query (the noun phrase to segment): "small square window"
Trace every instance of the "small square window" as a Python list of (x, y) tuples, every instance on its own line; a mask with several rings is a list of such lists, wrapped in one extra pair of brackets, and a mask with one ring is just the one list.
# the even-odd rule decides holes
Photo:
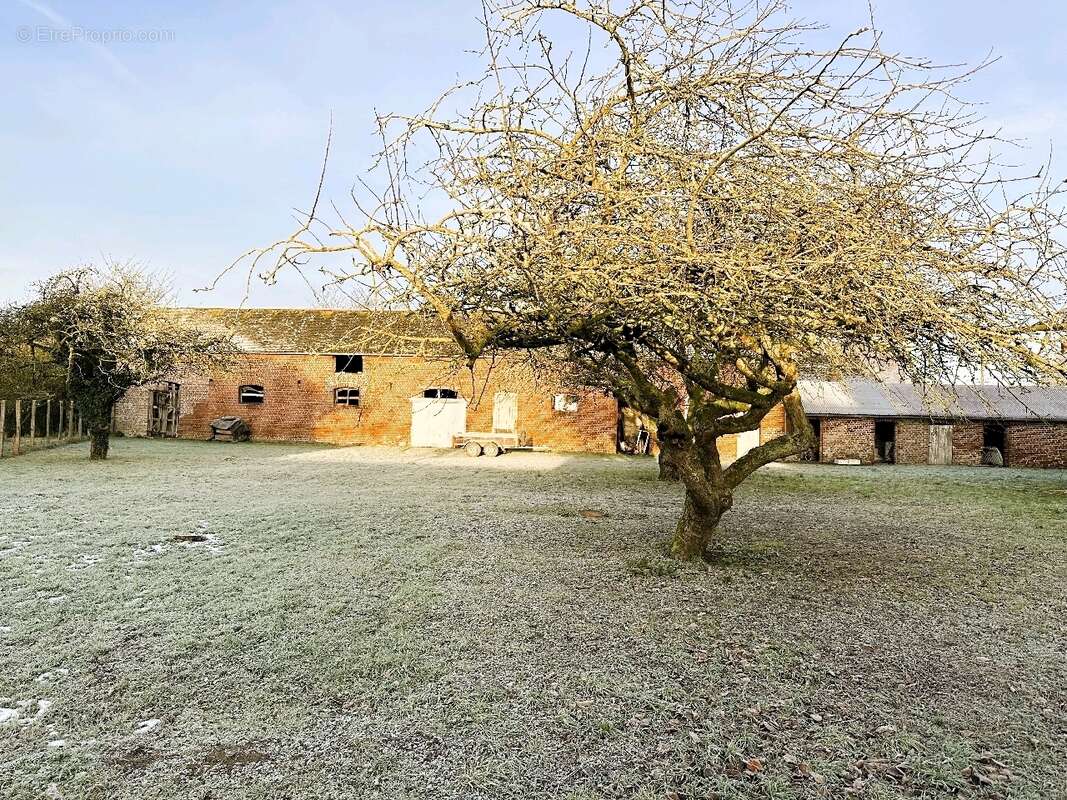
[(360, 403), (360, 389), (345, 387), (335, 389), (335, 403), (338, 405), (353, 407), (359, 407)]
[(443, 399), (458, 399), (458, 393), (456, 390), (444, 388), (431, 388), (425, 390), (423, 394), (424, 398)]
[(265, 395), (263, 386), (259, 385), (241, 385), (239, 388), (239, 403), (244, 404), (260, 404), (264, 403)]
[(575, 413), (578, 411), (578, 396), (573, 394), (555, 394), (553, 401), (553, 410), (558, 412)]
[(354, 374), (363, 372), (363, 355), (339, 354), (335, 356), (335, 373), (345, 373)]

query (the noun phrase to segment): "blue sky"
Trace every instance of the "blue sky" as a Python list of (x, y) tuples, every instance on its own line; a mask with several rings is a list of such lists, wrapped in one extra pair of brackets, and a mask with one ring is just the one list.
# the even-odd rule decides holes
[[(237, 305), (245, 295), (244, 280), (236, 275), (209, 294), (193, 294), (243, 251), (290, 232), (292, 207), (306, 207), (315, 187), (331, 111), (335, 121), (327, 191), (343, 209), (352, 180), (366, 169), (374, 151), (373, 110), (418, 110), (455, 78), (477, 69), (479, 3), (468, 0), (410, 0), (342, 2), (74, 2), (70, 0), (0, 0), (0, 69), (3, 75), (0, 133), (0, 303), (25, 296), (32, 282), (60, 269), (88, 261), (134, 259), (170, 279), (178, 302), (200, 305)], [(965, 91), (1009, 136), (1028, 139), (1030, 151), (1015, 154), (1016, 160), (1036, 164), (1053, 152), (1057, 170), (1067, 175), (1063, 129), (1067, 116), (1067, 56), (1062, 37), (1067, 25), (1067, 5), (1043, 0), (882, 0), (875, 9), (888, 48), (947, 62), (979, 62), (991, 51), (1001, 60), (971, 81)], [(865, 24), (867, 3), (859, 0), (817, 0), (794, 3), (794, 12), (845, 33)], [(157, 42), (39, 41), (36, 28), (160, 32)], [(291, 276), (272, 288), (253, 285), (249, 301), (253, 305), (308, 305), (314, 301), (302, 282)]]

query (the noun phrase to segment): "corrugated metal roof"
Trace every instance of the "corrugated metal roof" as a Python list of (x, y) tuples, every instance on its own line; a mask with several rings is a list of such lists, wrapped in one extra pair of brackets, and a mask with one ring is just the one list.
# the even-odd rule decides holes
[(841, 381), (800, 380), (798, 386), (806, 413), (811, 416), (859, 416), (1023, 420), (1067, 421), (1067, 386), (1006, 388), (998, 385), (942, 385), (922, 387), (910, 384), (891, 384), (862, 379), (850, 379)]
[(274, 308), (176, 308), (169, 311), (181, 322), (201, 330), (232, 335), (240, 350), (249, 353), (434, 355), (453, 355), (458, 351), (454, 341), (435, 316), (412, 312)]

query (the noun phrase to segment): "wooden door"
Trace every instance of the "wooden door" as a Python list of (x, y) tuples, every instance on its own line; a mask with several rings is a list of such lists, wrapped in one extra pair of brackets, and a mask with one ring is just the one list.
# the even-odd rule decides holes
[(157, 436), (176, 436), (178, 427), (179, 393), (180, 388), (178, 384), (170, 383), (165, 389), (153, 390), (151, 400), (148, 435)]
[(153, 390), (150, 409), (149, 424), (148, 434), (152, 436), (162, 436), (163, 430), (168, 392), (164, 390)]
[(493, 432), (515, 432), (517, 421), (517, 394), (512, 392), (498, 392), (494, 395), (493, 414)]
[(928, 463), (935, 465), (950, 465), (952, 461), (952, 425), (931, 425), (930, 430)]

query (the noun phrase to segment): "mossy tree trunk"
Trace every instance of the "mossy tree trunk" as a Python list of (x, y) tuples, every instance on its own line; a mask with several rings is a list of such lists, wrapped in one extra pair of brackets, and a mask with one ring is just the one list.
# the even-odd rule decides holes
[(105, 460), (108, 456), (110, 431), (108, 426), (101, 427), (95, 426), (90, 428), (90, 460)]
[(759, 468), (773, 461), (801, 452), (810, 446), (813, 436), (811, 427), (804, 415), (799, 397), (792, 393), (782, 400), (792, 431), (755, 448), (725, 467), (721, 463), (717, 443), (719, 436), (734, 434), (757, 427), (766, 411), (736, 418), (704, 417), (698, 413), (688, 418), (691, 435), (685, 439), (673, 438), (670, 461), (678, 467), (680, 479), (686, 490), (683, 512), (677, 524), (671, 544), (672, 554), (679, 559), (710, 558), (714, 549), (716, 533), (721, 518), (733, 505), (733, 493), (737, 486)]
[(681, 478), (681, 469), (680, 462), (685, 446), (685, 433), (670, 427), (669, 422), (665, 420), (657, 424), (657, 438), (659, 446), (658, 464), (659, 468), (659, 481), (678, 482)]
[(109, 453), (112, 410), (118, 399), (117, 393), (113, 390), (108, 394), (83, 392), (78, 400), (77, 405), (83, 416), (90, 441), (90, 448), (89, 459), (95, 461), (106, 460)]
[(660, 481), (675, 482), (680, 481), (680, 475), (679, 470), (670, 453), (666, 448), (661, 447), (659, 454), (658, 463), (659, 471), (658, 476)]
[(702, 492), (694, 492), (687, 489), (683, 512), (678, 522), (671, 544), (672, 554), (679, 559), (688, 560), (699, 557), (709, 560), (713, 547), (715, 534), (721, 517), (732, 506), (732, 496), (728, 493), (709, 498), (704, 496)]

